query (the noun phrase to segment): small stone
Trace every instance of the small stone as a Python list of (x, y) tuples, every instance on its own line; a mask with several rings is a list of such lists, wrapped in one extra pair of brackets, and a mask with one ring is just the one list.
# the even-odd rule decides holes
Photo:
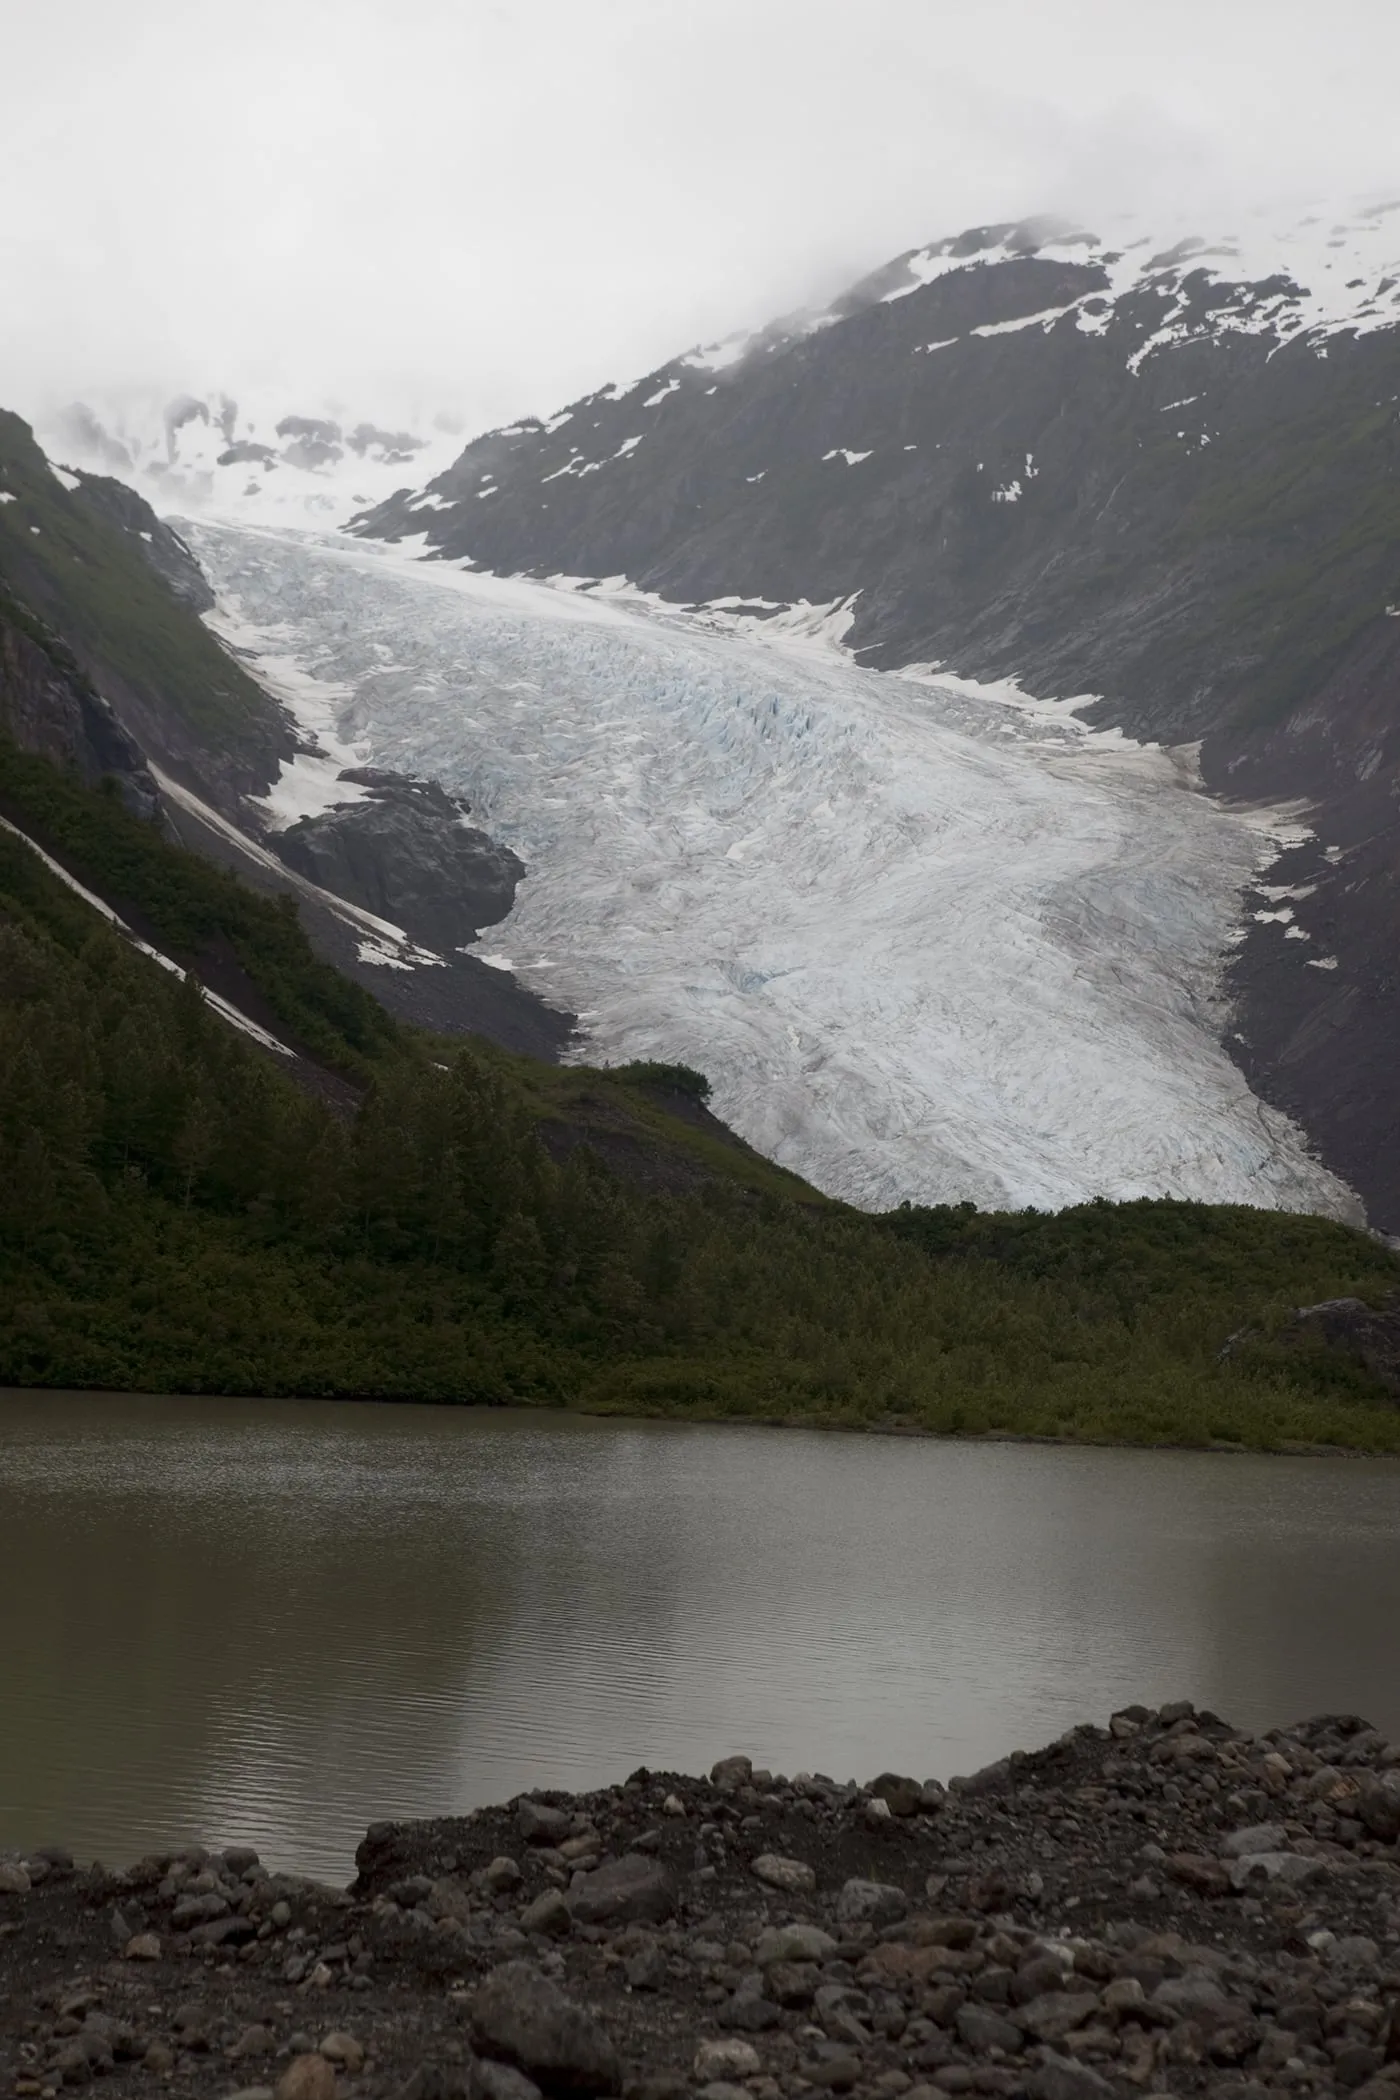
[(1228, 1870), (1231, 1884), (1236, 1890), (1243, 1890), (1254, 1884), (1279, 1881), (1289, 1885), (1301, 1885), (1324, 1878), (1327, 1870), (1321, 1860), (1290, 1852), (1274, 1851), (1256, 1851), (1230, 1861)]
[(422, 2063), (397, 2090), (393, 2100), (481, 2100), (478, 2090), (477, 2077), (481, 2067), (473, 2060), (470, 2066), (458, 2064), (444, 2065), (433, 2063)]
[(142, 1932), (134, 1935), (128, 1940), (124, 1952), (124, 1959), (131, 1961), (158, 1961), (161, 1955), (161, 1943), (158, 1935), (153, 1932)]
[(1109, 2082), (1086, 2065), (1047, 2050), (1041, 2063), (1028, 2077), (1027, 2088), (1032, 2100), (1113, 2100), (1114, 2089)]
[(968, 2004), (961, 2008), (955, 2018), (955, 2028), (964, 2045), (977, 2054), (985, 2054), (995, 2047), (1005, 2053), (1016, 2053), (1022, 2048), (1022, 2036), (1018, 2028), (1005, 2018), (984, 2006)]
[(275, 2100), (335, 2100), (336, 2086), (335, 2073), (329, 2062), (317, 2052), (295, 2056), (280, 2077), (275, 2089)]
[(632, 1922), (662, 1922), (672, 1914), (675, 1906), (675, 1891), (669, 1872), (658, 1862), (635, 1852), (606, 1863), (590, 1873), (572, 1890), (568, 1903), (577, 1922), (588, 1924), (618, 1924)]
[(860, 2058), (844, 2051), (803, 2066), (803, 2074), (811, 2084), (836, 2092), (850, 2092), (860, 2080), (862, 2071)]
[(662, 1804), (662, 1812), (671, 1817), (685, 1817), (688, 1813), (685, 1803), (673, 1793), (667, 1795)]
[(755, 1876), (766, 1885), (782, 1891), (792, 1893), (814, 1891), (816, 1884), (815, 1871), (805, 1863), (792, 1858), (770, 1853), (761, 1855), (752, 1862), (752, 1870)]
[(837, 1899), (836, 1914), (839, 1921), (847, 1924), (866, 1923), (881, 1925), (900, 1921), (908, 1911), (908, 1899), (903, 1890), (895, 1886), (852, 1877), (845, 1882)]
[(594, 2017), (567, 1997), (532, 1964), (517, 1959), (495, 1968), (471, 1998), (472, 2031), (482, 2053), (517, 2064), (547, 2092), (585, 2096), (615, 2093), (620, 2083), (620, 2066), (613, 2043)]
[(146, 2047), (142, 2060), (145, 2067), (151, 2072), (159, 2075), (172, 2070), (175, 2060), (173, 2051), (165, 2041), (155, 2038)]
[(351, 2075), (357, 2074), (363, 2065), (366, 2051), (363, 2044), (352, 2034), (343, 2030), (334, 2030), (326, 2035), (319, 2045), (319, 2054), (330, 2062), (341, 2066)]
[(563, 1894), (555, 1887), (545, 1890), (524, 1908), (520, 1917), (520, 1925), (523, 1932), (555, 1937), (567, 1937), (572, 1928), (572, 1915)]
[(1176, 1881), (1204, 1896), (1221, 1896), (1229, 1893), (1232, 1883), (1230, 1870), (1219, 1860), (1200, 1855), (1181, 1852), (1170, 1856), (1167, 1862), (1168, 1871)]
[(735, 1755), (718, 1761), (711, 1769), (710, 1778), (712, 1785), (723, 1791), (732, 1791), (751, 1782), (753, 1770), (751, 1760), (747, 1756)]
[(556, 1846), (570, 1835), (573, 1817), (566, 1811), (527, 1797), (518, 1804), (516, 1818), (517, 1826), (524, 1843), (543, 1846)]
[(1022, 2007), (1017, 2014), (1018, 2023), (1027, 2032), (1043, 2042), (1055, 2042), (1085, 2023), (1098, 2008), (1098, 1994), (1094, 1992), (1075, 1992), (1057, 1990), (1045, 1994)]
[(821, 1971), (814, 1961), (777, 1962), (768, 1967), (766, 1974), (766, 1994), (781, 2007), (791, 2009), (801, 2008), (811, 2004), (820, 1981)]
[(514, 2065), (483, 2058), (474, 2061), (471, 2073), (471, 2100), (542, 2100), (541, 2088)]
[(270, 2086), (260, 2085), (236, 2088), (233, 2092), (225, 2096), (225, 2100), (275, 2100), (274, 2089)]
[(33, 1886), (29, 1872), (20, 1862), (0, 1860), (0, 1894), (27, 1894)]
[(667, 1972), (666, 1956), (657, 1942), (650, 1940), (634, 1951), (624, 1964), (625, 1979), (631, 1989), (651, 1991), (660, 1989), (665, 1980)]
[(275, 2037), (265, 2025), (256, 2024), (245, 2029), (234, 2042), (229, 2052), (231, 2058), (237, 2060), (246, 2057), (258, 2057), (274, 2053), (276, 2048)]
[(523, 1875), (518, 1863), (512, 1858), (502, 1855), (493, 1859), (482, 1872), (481, 1880), (484, 1886), (493, 1893), (504, 1893), (520, 1885)]
[(755, 1993), (739, 1992), (719, 2009), (720, 2024), (729, 2029), (757, 2033), (769, 2031), (780, 2023), (781, 2013), (779, 2006), (767, 1997)]
[(307, 1981), (311, 1987), (318, 1989), (325, 1989), (330, 1987), (334, 1980), (333, 1970), (324, 1962), (318, 1962), (313, 1968)]
[(836, 1954), (837, 1942), (818, 1926), (802, 1923), (765, 1928), (758, 1937), (754, 1957), (758, 1968), (764, 1969), (776, 1964), (823, 1963)]
[(884, 1800), (893, 1816), (904, 1818), (911, 1817), (919, 1812), (923, 1805), (923, 1787), (919, 1781), (889, 1773), (881, 1774), (871, 1785), (871, 1796)]
[(1239, 1858), (1250, 1854), (1276, 1852), (1288, 1849), (1288, 1835), (1283, 1825), (1275, 1823), (1254, 1825), (1231, 1832), (1224, 1840), (1221, 1847), (1222, 1855), (1228, 1858)]
[(695, 2078), (703, 2082), (721, 2079), (735, 2081), (758, 2075), (761, 2070), (761, 2059), (753, 2045), (737, 2037), (702, 2040), (697, 2049), (693, 2066)]

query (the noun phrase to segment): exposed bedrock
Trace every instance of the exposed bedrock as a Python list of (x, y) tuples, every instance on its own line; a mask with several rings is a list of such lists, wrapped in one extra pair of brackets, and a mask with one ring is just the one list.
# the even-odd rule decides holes
[(372, 768), (348, 770), (340, 777), (370, 790), (368, 797), (301, 820), (272, 839), (284, 862), (328, 890), (402, 927), (414, 938), (438, 949), (456, 949), (471, 943), (482, 927), (497, 923), (509, 913), (525, 866), (514, 853), (465, 821), (467, 805), (435, 784)]

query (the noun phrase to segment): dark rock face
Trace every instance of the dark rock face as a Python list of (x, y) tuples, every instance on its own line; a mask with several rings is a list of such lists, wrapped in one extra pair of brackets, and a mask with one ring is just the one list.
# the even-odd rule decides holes
[(215, 603), (214, 594), (197, 559), (179, 533), (163, 521), (136, 491), (118, 479), (80, 473), (78, 495), (83, 504), (133, 539), (138, 550), (178, 601), (197, 613), (210, 609)]
[(126, 802), (141, 814), (153, 817), (158, 807), (157, 789), (140, 748), (121, 726), (111, 708), (58, 639), (0, 584), (0, 728), (22, 746), (75, 768), (88, 781), (115, 776)]
[(452, 950), (472, 942), (481, 928), (497, 922), (509, 913), (524, 866), (512, 852), (464, 822), (466, 806), (433, 783), (415, 781), (375, 769), (351, 769), (340, 777), (371, 789), (369, 797), (298, 822), (271, 839), (286, 864), (336, 894), (392, 922), (431, 947)]
[[(1300, 1309), (1290, 1329), (1285, 1331), (1285, 1340), (1320, 1337), (1327, 1348), (1357, 1359), (1400, 1403), (1400, 1301), (1374, 1309), (1361, 1300), (1347, 1297)], [(1396, 1828), (1390, 1835), (1400, 1836), (1400, 1808), (1397, 1809)]]
[(934, 257), (941, 273), (909, 290), (920, 257), (900, 259), (837, 302), (823, 327), (771, 329), (731, 364), (682, 357), (629, 389), (605, 388), (555, 418), (478, 437), (430, 488), (442, 509), (406, 493), (368, 514), (356, 529), (391, 538), (424, 531), (444, 556), (508, 573), (619, 575), (675, 601), (854, 602), (847, 642), (875, 667), (931, 662), (979, 679), (1013, 676), (1038, 695), (1099, 694), (1087, 716), (1169, 744), (1200, 741), (1204, 784), (1231, 797), (1305, 802), (1318, 839), (1265, 880), (1312, 888), (1290, 921), (1257, 921), (1230, 974), (1239, 1015), (1228, 1044), (1258, 1091), (1303, 1122), (1329, 1164), (1361, 1191), (1378, 1225), (1400, 1230), (1400, 972), (1400, 837), (1392, 819), (1400, 778), (1400, 322), (1389, 277), (1374, 288), (1391, 324), (1309, 340), (1292, 280), (1230, 284), (1187, 245), (1146, 265), (1125, 292), (1102, 245), (1031, 224), (971, 230)]

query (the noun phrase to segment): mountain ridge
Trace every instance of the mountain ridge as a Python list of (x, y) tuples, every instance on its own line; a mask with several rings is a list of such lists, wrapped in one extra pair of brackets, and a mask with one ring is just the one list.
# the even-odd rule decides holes
[(482, 434), (443, 475), (356, 518), (350, 529), (476, 569), (596, 582), (622, 578), (660, 597), (763, 619), (798, 602), (851, 608), (846, 642), (861, 663), (887, 669), (926, 664), (982, 680), (1016, 678), (1029, 693), (1082, 696), (1084, 718), (1154, 742), (1198, 745), (1203, 785), (1224, 799), (1298, 804), (1315, 836), (1286, 855), (1251, 905), (1229, 980), (1236, 1010), (1228, 1046), (1263, 1096), (1298, 1119), (1385, 1225), (1400, 1228), (1400, 1086), (1388, 1050), (1400, 1027), (1400, 851), (1393, 814), (1400, 759), (1400, 205), (1236, 243), (1119, 249), (1039, 223), (983, 228), (895, 259), (817, 316), (680, 357), (624, 388), (611, 384), (553, 416)]

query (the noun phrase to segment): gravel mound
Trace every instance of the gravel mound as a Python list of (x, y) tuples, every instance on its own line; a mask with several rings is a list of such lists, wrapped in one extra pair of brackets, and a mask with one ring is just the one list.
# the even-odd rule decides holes
[(116, 2089), (271, 2100), (765, 2100), (931, 2100), (962, 2092), (1016, 2100), (1121, 2100), (1158, 2095), (1400, 2097), (1400, 1749), (1355, 1716), (1329, 1716), (1257, 1737), (1185, 1704), (1131, 1709), (947, 1786), (889, 1772), (865, 1787), (812, 1774), (783, 1779), (726, 1757), (706, 1780), (639, 1771), (622, 1785), (584, 1795), (538, 1794), (461, 1818), (374, 1825), (359, 1848), (357, 1880), (344, 1891), (266, 1870), (249, 1849), (163, 1853), (121, 1871), (78, 1869), (60, 1849), (0, 1859), (0, 2093), (45, 2096), (110, 2077)]

